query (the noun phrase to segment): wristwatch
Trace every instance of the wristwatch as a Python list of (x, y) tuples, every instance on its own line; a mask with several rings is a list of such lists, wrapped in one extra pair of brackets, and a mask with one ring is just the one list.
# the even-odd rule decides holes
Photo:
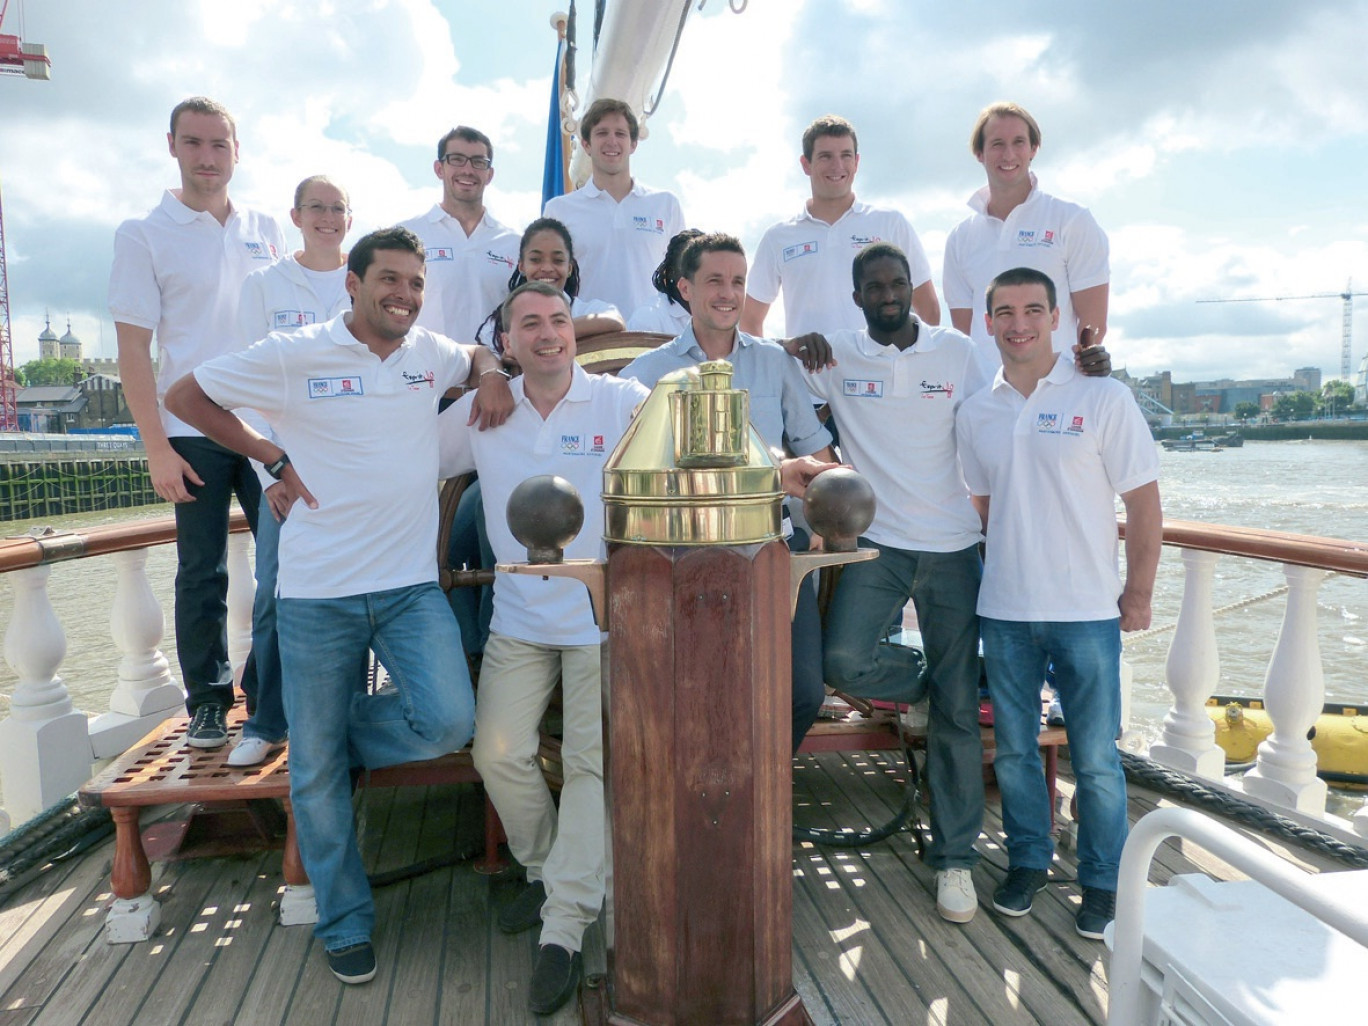
[(264, 466), (265, 471), (273, 478), (277, 480), (281, 479), (285, 467), (291, 463), (288, 454), (282, 451), (281, 455), (278, 460), (270, 464)]

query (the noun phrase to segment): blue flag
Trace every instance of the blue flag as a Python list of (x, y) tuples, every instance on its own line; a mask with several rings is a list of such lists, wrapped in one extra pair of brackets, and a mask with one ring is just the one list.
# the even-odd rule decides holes
[(548, 200), (564, 193), (564, 155), (559, 98), (560, 90), (562, 55), (564, 50), (564, 39), (558, 42), (552, 81), (542, 193), (543, 209)]

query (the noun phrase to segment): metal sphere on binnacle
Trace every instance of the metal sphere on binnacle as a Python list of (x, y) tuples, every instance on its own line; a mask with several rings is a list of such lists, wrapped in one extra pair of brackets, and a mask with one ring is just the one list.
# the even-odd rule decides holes
[(539, 475), (523, 481), (510, 494), (506, 511), (507, 521), (512, 534), (527, 550), (529, 563), (558, 563), (563, 561), (565, 546), (577, 536), (584, 523), (584, 506), (579, 493), (569, 481), (555, 475)]
[(835, 468), (817, 475), (807, 487), (804, 502), (804, 513), (813, 531), (821, 536), (828, 551), (843, 552), (856, 551), (858, 538), (872, 523), (876, 506), (874, 490), (863, 476), (850, 468)]

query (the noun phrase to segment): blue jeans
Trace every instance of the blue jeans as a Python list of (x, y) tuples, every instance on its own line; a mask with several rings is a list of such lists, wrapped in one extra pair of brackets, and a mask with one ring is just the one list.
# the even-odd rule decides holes
[[(315, 890), (318, 914), (315, 935), (332, 951), (369, 940), (374, 922), (374, 907), (353, 824), (349, 772), (353, 753), (364, 767), (371, 769), (444, 755), (465, 746), (473, 734), (474, 699), (458, 629), (441, 589), (432, 583), (336, 599), (279, 599), (277, 609), (285, 713), (289, 722), (291, 798), (302, 862)], [(394, 691), (366, 695), (361, 677), (369, 648), (388, 672)]]
[[(480, 482), (476, 477), (462, 493), (454, 515), (450, 536), (448, 559), (451, 567), (458, 568), (464, 565), (472, 569), (493, 569), (496, 560), (487, 536)], [(465, 651), (472, 656), (482, 653), (488, 638), (493, 606), (493, 586), (451, 588), (448, 599), (459, 624)]]
[(1117, 745), (1121, 714), (1120, 675), (1121, 638), (1118, 619), (1075, 622), (1019, 622), (982, 618), (981, 627), (990, 691), (993, 701), (996, 744), (994, 767), (1002, 798), (1002, 808), (1010, 866), (1047, 870), (1053, 859), (1049, 799), (1037, 742), (1041, 719), (1041, 689), (1048, 664), (1053, 663), (1055, 686), (1063, 708), (1078, 805), (1078, 881), (1085, 887), (1115, 890), (1120, 856), (1128, 829), (1126, 783)]
[[(881, 553), (875, 561), (845, 565), (827, 615), (824, 642), (824, 668), (828, 684), (859, 697), (913, 704), (930, 693), (927, 770), (932, 797), (930, 820), (933, 835), (925, 861), (936, 869), (973, 867), (978, 857), (974, 847), (982, 825), (984, 798), (978, 703), (979, 679), (977, 597), (982, 568), (977, 545), (947, 553), (904, 550), (860, 539), (860, 547), (873, 546)], [(915, 652), (884, 640), (910, 598), (917, 612), (926, 663), (924, 678)]]
[[(820, 712), (825, 696), (822, 661), (822, 626), (817, 598), (816, 573), (803, 581), (791, 627), (792, 725), (792, 749), (795, 753)], [(809, 534), (801, 529), (796, 529), (788, 544), (792, 552), (808, 552)]]
[[(255, 535), (261, 495), (261, 487), (248, 459), (204, 437), (178, 435), (169, 439), (173, 449), (194, 468), (204, 485), (186, 484), (195, 501), (174, 505), (177, 528), (177, 567), (174, 610), (178, 659), (190, 714), (203, 704), (212, 702), (228, 708), (234, 704), (233, 673), (227, 649), (227, 549), (230, 503), (235, 494)], [(255, 661), (249, 657), (242, 680), (243, 689), (254, 687)]]
[(252, 628), (252, 652), (256, 672), (250, 690), (245, 676), (243, 682), (250, 716), (241, 729), (244, 737), (255, 737), (272, 743), (284, 740), (288, 732), (282, 697), (281, 666), (277, 634), (276, 591), (280, 526), (262, 493), (256, 538), (256, 590), (254, 598)]

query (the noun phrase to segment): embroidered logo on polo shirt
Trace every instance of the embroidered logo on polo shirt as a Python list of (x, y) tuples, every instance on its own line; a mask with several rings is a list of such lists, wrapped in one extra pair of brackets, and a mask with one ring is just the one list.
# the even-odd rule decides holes
[(1081, 416), (1073, 416), (1069, 425), (1065, 430), (1065, 434), (1082, 434), (1084, 429), (1084, 418)]
[(852, 248), (857, 250), (862, 249), (866, 246), (882, 241), (881, 237), (876, 235), (872, 236), (866, 236), (855, 234), (851, 234), (850, 239)]
[(273, 259), (275, 254), (274, 247), (264, 243), (263, 242), (243, 242), (247, 252), (252, 259), (261, 260), (269, 260)]
[(922, 398), (930, 399), (941, 396), (952, 400), (955, 388), (954, 384), (932, 383), (923, 380), (920, 384)]
[(640, 231), (646, 231), (658, 234), (664, 234), (664, 226), (663, 219), (654, 219), (644, 216), (633, 216), (632, 220), (634, 229)]
[(401, 376), (410, 391), (419, 391), (425, 386), (429, 388), (435, 387), (435, 372), (431, 370), (420, 372), (413, 372), (405, 370), (401, 372)]
[(437, 261), (454, 261), (454, 249), (451, 247), (439, 247), (426, 247), (426, 262), (430, 263)]
[(603, 453), (605, 450), (605, 436), (601, 434), (592, 435), (590, 450), (591, 453)]
[(849, 397), (864, 398), (883, 398), (884, 382), (880, 380), (848, 379), (842, 379), (842, 394)]
[(282, 330), (294, 328), (316, 323), (316, 314), (311, 311), (289, 310), (276, 310), (273, 316), (273, 328)]
[(328, 398), (337, 397), (360, 396), (365, 394), (362, 380), (358, 377), (337, 377), (333, 378), (310, 378), (307, 383), (309, 398)]
[(488, 262), (492, 264), (501, 264), (511, 269), (516, 265), (514, 260), (488, 249), (486, 255)]
[(1055, 233), (1051, 230), (1036, 231), (1023, 229), (1018, 231), (1016, 243), (1018, 247), (1027, 248), (1052, 247), (1055, 240)]
[(561, 450), (563, 454), (578, 454), (582, 452), (582, 444), (580, 435), (569, 435), (563, 434), (561, 437)]
[(786, 262), (811, 254), (816, 254), (819, 250), (819, 245), (818, 241), (803, 242), (786, 248), (782, 251), (782, 260)]
[(1055, 413), (1038, 413), (1036, 428), (1037, 433), (1051, 433), (1056, 434), (1060, 433), (1059, 415)]

